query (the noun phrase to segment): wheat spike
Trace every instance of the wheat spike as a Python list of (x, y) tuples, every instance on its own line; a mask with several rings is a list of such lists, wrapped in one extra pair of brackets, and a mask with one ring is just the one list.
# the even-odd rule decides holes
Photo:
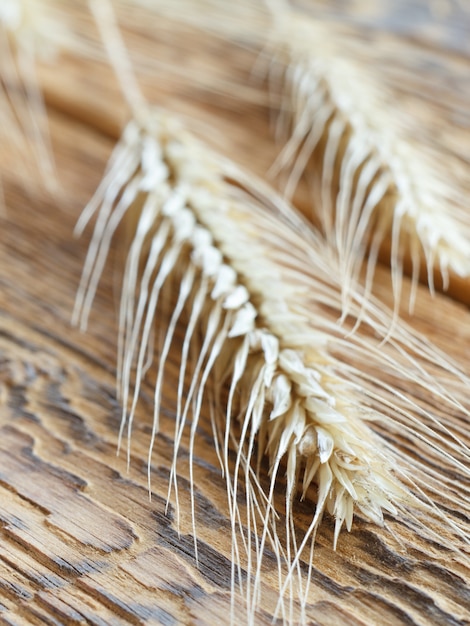
[(31, 181), (35, 178), (31, 162), (31, 155), (46, 187), (53, 191), (56, 187), (54, 164), (47, 126), (47, 117), (36, 71), (36, 63), (38, 59), (49, 60), (55, 57), (61, 45), (66, 39), (66, 30), (61, 21), (55, 14), (49, 2), (33, 0), (1, 0), (0, 5), (0, 122), (2, 130), (2, 148), (18, 155), (22, 171), (31, 171)]
[[(271, 86), (283, 94), (283, 111), (279, 119), (278, 132), (288, 138), (275, 167), (287, 170), (286, 195), (291, 196), (301, 176), (309, 175), (317, 191), (320, 223), (337, 256), (344, 276), (344, 308), (347, 315), (350, 290), (354, 291), (364, 262), (368, 255), (366, 285), (370, 288), (379, 249), (388, 240), (394, 294), (397, 302), (401, 294), (404, 263), (410, 264), (414, 285), (418, 280), (422, 263), (426, 268), (429, 287), (433, 291), (435, 273), (439, 274), (444, 290), (449, 286), (449, 275), (464, 278), (470, 276), (470, 232), (468, 224), (468, 181), (464, 169), (465, 154), (451, 153), (443, 164), (442, 146), (424, 115), (418, 118), (406, 100), (411, 71), (404, 71), (389, 58), (393, 44), (376, 37), (374, 42), (362, 41), (350, 31), (335, 24), (317, 20), (299, 11), (281, 8), (275, 3), (275, 23), (270, 51), (274, 59)], [(400, 42), (400, 55), (409, 59), (411, 67), (419, 76), (423, 62), (411, 44)], [(442, 110), (450, 116), (446, 123), (452, 127), (459, 108), (460, 94), (455, 93), (442, 102)], [(308, 163), (312, 156), (321, 164), (321, 175)], [(422, 77), (423, 95), (430, 89)], [(381, 55), (385, 60), (382, 66), (374, 60)], [(435, 73), (443, 82), (444, 74)], [(387, 73), (385, 62), (392, 67)], [(452, 98), (456, 106), (452, 114)]]
[[(343, 525), (351, 529), (354, 513), (382, 526), (387, 512), (465, 557), (467, 526), (460, 516), (468, 514), (468, 503), (454, 492), (448, 470), (468, 481), (470, 452), (462, 437), (468, 410), (465, 394), (469, 381), (443, 355), (399, 321), (392, 325), (393, 315), (357, 285), (350, 297), (351, 324), (344, 316), (343, 284), (339, 259), (304, 220), (274, 192), (204, 146), (166, 112), (149, 110), (139, 92), (126, 95), (135, 115), (114, 151), (102, 184), (79, 220), (79, 233), (95, 214), (96, 223), (77, 296), (74, 319), (85, 330), (99, 280), (115, 233), (123, 222), (129, 235), (121, 294), (118, 348), (118, 391), (123, 407), (120, 441), (127, 430), (129, 463), (132, 430), (144, 377), (149, 371), (154, 352), (152, 330), (157, 318), (163, 338), (155, 380), (153, 424), (148, 457), (149, 493), (152, 452), (159, 425), (162, 382), (170, 349), (176, 350), (175, 330), (186, 310), (188, 317), (180, 358), (173, 459), (168, 498), (174, 490), (178, 520), (179, 497), (176, 467), (183, 433), (188, 426), (191, 511), (197, 559), (193, 455), (197, 430), (206, 398), (210, 400), (214, 437), (226, 483), (232, 529), (233, 599), (237, 585), (245, 600), (247, 622), (254, 623), (261, 596), (262, 564), (268, 544), (276, 556), (279, 579), (279, 603), (277, 612), (285, 624), (292, 622), (296, 600), (304, 620), (310, 580), (302, 572), (302, 554), (309, 551), (310, 565), (317, 531), (326, 512), (335, 517), (334, 546)], [(132, 73), (107, 3), (94, 2), (102, 33), (124, 90)], [(310, 500), (311, 485), (317, 487), (310, 526), (300, 542), (296, 534), (294, 504), (297, 491)], [(284, 471), (286, 475), (284, 523), (278, 521), (276, 495)], [(426, 450), (438, 457), (442, 468), (430, 467), (426, 460)], [(264, 488), (263, 455), (269, 457), (269, 480)], [(378, 437), (374, 432), (406, 442), (403, 447)], [(410, 444), (424, 453), (418, 457), (405, 452)], [(239, 489), (244, 490), (244, 508), (239, 505)], [(446, 407), (445, 421), (436, 406)], [(174, 305), (169, 311), (165, 305), (173, 298)]]
[[(210, 390), (229, 390), (224, 409), (214, 416), (223, 472), (226, 478), (233, 533), (233, 556), (238, 565), (240, 590), (245, 593), (249, 618), (254, 619), (258, 598), (263, 550), (269, 541), (277, 554), (283, 594), (291, 596), (294, 575), (300, 577), (299, 558), (308, 542), (313, 540), (326, 511), (336, 517), (334, 544), (343, 525), (350, 529), (355, 512), (375, 523), (383, 524), (383, 510), (395, 515), (410, 508), (418, 515), (444, 521), (465, 542), (465, 528), (433, 503), (434, 477), (428, 476), (422, 460), (410, 458), (376, 438), (369, 423), (386, 424), (386, 429), (406, 432), (406, 438), (433, 449), (445, 464), (468, 477), (468, 451), (455, 427), (445, 427), (425, 402), (398, 390), (413, 384), (448, 407), (456, 416), (469, 411), (439, 385), (439, 374), (467, 381), (424, 341), (399, 324), (389, 345), (382, 347), (365, 332), (346, 338), (337, 321), (342, 307), (338, 269), (313, 231), (282, 200), (238, 171), (236, 167), (209, 152), (169, 115), (157, 111), (140, 122), (130, 122), (112, 158), (103, 185), (82, 216), (80, 232), (95, 212), (97, 220), (78, 295), (74, 319), (85, 328), (94, 296), (114, 233), (126, 218), (132, 233), (123, 276), (119, 329), (119, 392), (123, 405), (121, 437), (127, 429), (128, 448), (151, 343), (151, 330), (168, 289), (177, 301), (171, 313), (158, 317), (160, 329), (166, 329), (155, 381), (153, 429), (149, 448), (149, 491), (152, 449), (159, 427), (161, 385), (170, 348), (174, 349), (174, 330), (185, 308), (190, 316), (182, 348), (175, 431), (175, 445), (170, 491), (174, 488), (178, 510), (176, 467), (183, 429), (190, 426), (190, 476), (193, 481), (192, 454), (204, 399)], [(300, 479), (302, 497), (307, 497), (310, 485), (315, 484), (317, 492), (310, 529), (300, 546), (296, 540), (293, 506)], [(390, 324), (390, 316), (358, 291), (353, 310), (363, 310), (363, 323), (382, 335)], [(278, 537), (274, 503), (279, 477), (286, 470), (286, 545)], [(264, 452), (269, 456), (270, 480), (267, 492), (261, 489), (262, 477), (254, 474)], [(255, 548), (255, 559), (249, 556), (248, 579), (243, 588), (241, 569), (242, 552)], [(246, 517), (243, 523), (237, 497), (240, 487), (246, 491)], [(195, 363), (187, 357), (193, 344), (197, 346)], [(378, 375), (365, 375), (365, 360)], [(195, 538), (194, 496), (192, 492), (193, 534)], [(287, 609), (281, 599), (279, 611), (285, 618)], [(237, 451), (234, 464), (229, 460), (232, 448)], [(450, 492), (448, 507), (456, 505)], [(203, 332), (201, 345), (197, 337), (199, 328)]]

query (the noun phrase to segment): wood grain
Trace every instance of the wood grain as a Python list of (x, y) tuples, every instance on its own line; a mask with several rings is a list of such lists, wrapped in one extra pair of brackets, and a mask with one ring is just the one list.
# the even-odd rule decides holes
[[(97, 296), (87, 334), (70, 327), (71, 313), (88, 239), (75, 240), (71, 233), (81, 210), (98, 183), (126, 111), (108, 68), (96, 61), (93, 70), (66, 55), (62, 58), (60, 82), (53, 67), (41, 70), (50, 107), (49, 116), (60, 187), (54, 197), (23, 180), (5, 154), (1, 154), (6, 208), (0, 233), (0, 622), (6, 624), (227, 624), (230, 610), (231, 546), (225, 485), (214, 449), (208, 411), (201, 420), (196, 449), (196, 505), (199, 563), (195, 562), (189, 503), (188, 440), (184, 438), (178, 467), (181, 496), (180, 526), (176, 523), (174, 497), (166, 508), (174, 431), (174, 392), (177, 369), (176, 356), (165, 382), (160, 434), (153, 455), (151, 501), (147, 489), (147, 455), (153, 394), (150, 385), (144, 385), (133, 436), (129, 469), (124, 454), (116, 455), (121, 410), (115, 394), (116, 300), (120, 281), (110, 259)], [(405, 519), (387, 517), (387, 528), (376, 528), (358, 518), (350, 534), (342, 534), (337, 551), (332, 551), (333, 521), (326, 518), (318, 538), (308, 604), (308, 624), (325, 626), (404, 625), (464, 626), (470, 624), (470, 571), (463, 559), (416, 532)], [(189, 88), (171, 74), (171, 55), (176, 55), (177, 32), (171, 46), (164, 36), (154, 44), (169, 66), (145, 91), (155, 101), (201, 120), (201, 130), (211, 125), (215, 145), (258, 174), (265, 174), (275, 149), (270, 139), (265, 102), (244, 97), (242, 107), (222, 94), (208, 98), (210, 90)], [(470, 353), (470, 312), (442, 294), (432, 299), (425, 288), (419, 288), (416, 313), (409, 322), (433, 340), (467, 370)], [(270, 624), (277, 597), (275, 564), (267, 555), (263, 571), (263, 597), (256, 624)], [(309, 500), (295, 505), (299, 532), (307, 529), (314, 504)], [(208, 37), (200, 46), (198, 59), (218, 57), (224, 42)], [(379, 272), (377, 290), (385, 302), (392, 304), (385, 270)], [(235, 624), (246, 623), (242, 602), (236, 600)], [(454, 488), (466, 498), (470, 485), (460, 484)], [(249, 62), (237, 60), (238, 67), (249, 68)], [(240, 69), (239, 81), (244, 84), (246, 77)]]

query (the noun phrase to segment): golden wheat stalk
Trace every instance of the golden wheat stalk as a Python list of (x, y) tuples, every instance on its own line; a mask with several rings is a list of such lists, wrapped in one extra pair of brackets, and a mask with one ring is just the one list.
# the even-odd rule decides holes
[[(317, 188), (317, 209), (323, 230), (337, 254), (345, 278), (344, 295), (345, 315), (348, 309), (349, 291), (355, 289), (364, 261), (368, 258), (366, 285), (370, 288), (380, 248), (387, 242), (395, 299), (400, 299), (404, 262), (411, 266), (412, 282), (416, 285), (424, 262), (430, 289), (434, 291), (434, 275), (438, 273), (444, 289), (448, 289), (449, 275), (467, 279), (470, 275), (470, 228), (468, 218), (468, 174), (463, 171), (463, 155), (451, 152), (443, 162), (442, 147), (432, 125), (426, 128), (426, 103), (423, 95), (419, 106), (425, 111), (419, 118), (406, 100), (406, 72), (400, 73), (400, 65), (388, 71), (373, 60), (381, 54), (387, 58), (390, 66), (388, 42), (381, 45), (380, 40), (361, 42), (352, 32), (331, 23), (316, 20), (300, 11), (281, 9), (276, 2), (275, 19), (270, 50), (274, 60), (271, 69), (271, 84), (284, 98), (279, 120), (280, 132), (288, 138), (275, 167), (289, 172), (285, 192), (291, 197), (301, 176), (308, 176)], [(400, 54), (410, 59), (410, 64), (419, 73), (419, 58), (413, 63), (416, 48), (402, 41)], [(456, 102), (452, 125), (458, 112), (459, 100), (457, 92), (453, 95)], [(312, 155), (317, 166), (315, 171), (310, 163)], [(452, 108), (448, 101), (443, 108)]]
[[(96, 212), (96, 224), (78, 294), (74, 320), (86, 326), (92, 302), (114, 234), (123, 220), (132, 234), (127, 250), (121, 295), (119, 334), (119, 393), (123, 407), (121, 437), (127, 425), (128, 447), (144, 374), (153, 351), (151, 333), (158, 312), (170, 296), (176, 300), (172, 311), (157, 318), (164, 339), (155, 380), (154, 417), (149, 453), (149, 482), (153, 443), (158, 432), (162, 384), (168, 351), (177, 349), (174, 339), (175, 328), (186, 309), (189, 318), (181, 351), (175, 430), (175, 447), (171, 481), (177, 493), (176, 470), (178, 451), (184, 427), (190, 423), (190, 477), (193, 481), (192, 456), (198, 424), (211, 379), (215, 390), (227, 389), (227, 402), (215, 419), (222, 467), (226, 477), (233, 531), (234, 558), (240, 562), (240, 536), (244, 546), (257, 545), (257, 558), (247, 576), (254, 576), (255, 587), (245, 589), (250, 614), (254, 612), (265, 542), (271, 541), (279, 559), (279, 569), (287, 568), (283, 591), (287, 591), (305, 545), (314, 537), (325, 511), (335, 516), (335, 545), (342, 525), (350, 530), (355, 510), (373, 522), (383, 524), (383, 510), (394, 514), (413, 506), (447, 522), (464, 541), (464, 527), (437, 508), (427, 492), (435, 483), (420, 459), (409, 458), (376, 438), (369, 426), (372, 420), (405, 433), (409, 441), (433, 450), (443, 463), (468, 476), (468, 451), (457, 430), (445, 427), (418, 397), (397, 390), (412, 385), (457, 413), (469, 414), (464, 406), (439, 387), (439, 374), (427, 372), (410, 354), (414, 350), (421, 360), (436, 360), (446, 367), (444, 358), (404, 328), (399, 327), (389, 346), (380, 346), (365, 333), (346, 338), (337, 321), (342, 305), (338, 267), (327, 257), (315, 233), (282, 200), (238, 171), (233, 165), (210, 153), (169, 115), (158, 111), (128, 125), (113, 155), (103, 183), (77, 225), (80, 232)], [(296, 545), (293, 503), (300, 479), (303, 497), (312, 483), (318, 487), (310, 528), (300, 545)], [(279, 475), (286, 471), (286, 547), (279, 546), (274, 511), (274, 498)], [(385, 332), (391, 317), (379, 307), (364, 303), (364, 294), (357, 292), (353, 309), (366, 309), (363, 319), (376, 333)], [(255, 478), (252, 457), (266, 453), (270, 459), (270, 483), (266, 494), (260, 491), (261, 477)], [(243, 525), (236, 495), (242, 483), (246, 492), (246, 518)], [(469, 507), (449, 494), (449, 506)], [(236, 446), (235, 466), (230, 465), (230, 447)], [(197, 353), (195, 361), (188, 358), (193, 345)], [(194, 495), (191, 490), (194, 537)], [(222, 408), (222, 397), (216, 398), (216, 407)]]
[[(189, 463), (193, 530), (197, 552), (192, 460), (198, 424), (211, 381), (213, 385), (213, 429), (226, 481), (232, 528), (232, 555), (241, 591), (245, 593), (248, 622), (253, 622), (259, 601), (261, 569), (267, 541), (277, 556), (280, 585), (279, 611), (284, 621), (291, 619), (293, 598), (298, 597), (303, 613), (309, 583), (302, 580), (300, 558), (309, 541), (312, 551), (317, 530), (326, 511), (335, 516), (334, 545), (344, 523), (350, 530), (355, 510), (375, 523), (383, 524), (383, 510), (396, 515), (401, 511), (434, 534), (430, 520), (444, 521), (455, 537), (446, 542), (454, 548), (466, 544), (465, 525), (445, 511), (454, 508), (469, 509), (453, 492), (442, 495), (442, 485), (450, 483), (444, 472), (427, 474), (425, 464), (378, 440), (365, 421), (376, 421), (406, 433), (406, 439), (432, 451), (441, 462), (468, 477), (469, 450), (460, 438), (459, 416), (454, 427), (444, 425), (419, 397), (421, 391), (458, 415), (468, 416), (468, 409), (439, 382), (440, 378), (468, 382), (443, 356), (403, 326), (397, 325), (387, 346), (373, 344), (367, 331), (346, 337), (337, 320), (344, 307), (340, 265), (324, 254), (327, 249), (299, 216), (275, 194), (225, 160), (213, 154), (164, 111), (149, 112), (137, 86), (108, 3), (94, 1), (92, 6), (117, 73), (135, 115), (111, 158), (105, 178), (77, 226), (80, 232), (96, 212), (96, 224), (77, 297), (74, 318), (84, 329), (114, 234), (125, 218), (130, 235), (122, 286), (118, 348), (118, 389), (123, 405), (120, 439), (127, 424), (128, 450), (143, 377), (149, 369), (153, 353), (152, 330), (159, 308), (162, 312), (159, 323), (164, 338), (155, 380), (154, 414), (148, 461), (149, 489), (152, 451), (159, 424), (162, 383), (169, 350), (175, 348), (174, 331), (185, 309), (189, 316), (181, 352), (171, 484), (179, 511), (176, 467), (183, 430), (190, 423)], [(350, 310), (380, 337), (391, 327), (391, 316), (359, 289), (351, 297)], [(293, 505), (300, 477), (304, 498), (311, 484), (317, 485), (317, 498), (310, 526), (299, 544), (296, 538)], [(286, 470), (285, 543), (280, 539), (274, 500), (281, 468)], [(261, 456), (269, 455), (269, 487), (262, 490)], [(247, 508), (242, 516), (237, 495), (243, 484)], [(247, 577), (243, 585), (241, 551), (246, 551)], [(170, 313), (165, 315), (164, 303), (173, 296), (176, 301)], [(234, 464), (230, 463), (230, 446), (237, 452)], [(413, 385), (416, 395), (400, 391)], [(222, 390), (228, 390), (225, 405)], [(188, 358), (194, 347), (195, 359)]]

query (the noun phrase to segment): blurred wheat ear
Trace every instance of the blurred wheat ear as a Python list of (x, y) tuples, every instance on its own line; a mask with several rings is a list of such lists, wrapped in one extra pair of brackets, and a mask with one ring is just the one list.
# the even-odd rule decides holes
[(55, 19), (49, 3), (36, 0), (19, 0), (12, 2), (5, 0), (0, 5), (0, 120), (2, 149), (8, 151), (9, 156), (16, 155), (11, 167), (12, 171), (21, 170), (24, 178), (28, 178), (30, 184), (38, 178), (36, 172), (39, 172), (43, 184), (50, 190), (54, 190), (56, 186), (54, 163), (47, 125), (47, 116), (36, 72), (36, 62), (40, 59), (44, 60), (56, 55), (60, 46), (59, 40), (61, 31), (65, 28), (60, 20)]
[[(434, 75), (426, 76), (426, 57), (410, 42), (378, 35), (365, 36), (337, 24), (316, 20), (307, 14), (275, 4), (274, 25), (267, 58), (271, 55), (270, 88), (284, 97), (275, 132), (286, 142), (273, 170), (286, 172), (285, 194), (291, 197), (301, 176), (307, 176), (312, 183), (317, 218), (338, 259), (345, 280), (343, 289), (344, 315), (348, 313), (350, 297), (360, 279), (371, 291), (377, 256), (387, 257), (391, 266), (393, 289), (397, 305), (401, 296), (403, 270), (411, 272), (413, 286), (423, 277), (433, 292), (435, 279), (444, 290), (463, 281), (460, 297), (467, 302), (470, 271), (470, 229), (468, 217), (468, 199), (469, 179), (465, 153), (449, 137), (463, 104), (460, 89), (447, 90), (448, 76), (460, 63), (449, 56), (434, 62)], [(470, 147), (470, 136), (462, 130), (459, 144)], [(436, 133), (435, 120), (438, 114), (442, 128)], [(367, 266), (366, 279), (360, 276), (365, 261)], [(414, 297), (413, 291), (409, 301), (412, 310)]]

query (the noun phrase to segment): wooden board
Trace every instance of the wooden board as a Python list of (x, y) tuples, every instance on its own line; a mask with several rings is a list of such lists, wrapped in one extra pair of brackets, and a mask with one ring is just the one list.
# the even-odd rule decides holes
[[(187, 440), (183, 442), (179, 466), (181, 518), (177, 527), (174, 496), (167, 508), (168, 477), (173, 453), (175, 368), (165, 381), (161, 428), (152, 459), (152, 500), (148, 498), (146, 461), (151, 428), (152, 388), (145, 385), (135, 424), (129, 469), (124, 454), (116, 455), (121, 410), (115, 394), (116, 306), (119, 282), (110, 260), (98, 293), (86, 335), (69, 325), (88, 238), (74, 239), (71, 233), (82, 208), (96, 188), (126, 110), (107, 66), (95, 63), (93, 72), (66, 54), (59, 65), (62, 78), (58, 81), (55, 67), (43, 68), (42, 76), (49, 104), (50, 128), (61, 188), (52, 196), (27, 183), (2, 155), (6, 209), (0, 233), (0, 621), (6, 624), (227, 624), (230, 612), (231, 546), (225, 486), (212, 441), (209, 414), (204, 415), (198, 434), (195, 463), (196, 508), (199, 563), (195, 562), (189, 502)], [(413, 533), (402, 522), (387, 518), (388, 529), (376, 528), (358, 518), (351, 533), (342, 535), (336, 553), (332, 549), (333, 521), (327, 518), (318, 537), (308, 607), (309, 624), (460, 626), (470, 623), (469, 570), (459, 557)], [(213, 133), (216, 145), (258, 174), (266, 173), (276, 149), (270, 139), (266, 102), (245, 94), (243, 109), (222, 93), (208, 101), (206, 88), (185, 87), (184, 81), (174, 79), (170, 62), (180, 40), (156, 37), (156, 48), (168, 64), (153, 86), (145, 85), (154, 101), (200, 119)], [(470, 351), (470, 315), (468, 309), (439, 294), (433, 300), (424, 287), (420, 289), (413, 325), (432, 339), (468, 371)], [(277, 600), (276, 569), (268, 557), (263, 570), (263, 602), (255, 623), (269, 624)], [(223, 41), (206, 37), (197, 59), (214, 58), (223, 48)], [(306, 529), (313, 505), (309, 501), (297, 505), (298, 530)], [(241, 603), (237, 601), (233, 613), (237, 625), (247, 622)], [(390, 305), (391, 297), (384, 277), (380, 296)], [(403, 543), (399, 545), (390, 530), (398, 533)], [(240, 70), (239, 83), (245, 82), (244, 70)], [(246, 69), (250, 64), (245, 60), (237, 65)], [(468, 485), (461, 485), (462, 494), (468, 493)]]

